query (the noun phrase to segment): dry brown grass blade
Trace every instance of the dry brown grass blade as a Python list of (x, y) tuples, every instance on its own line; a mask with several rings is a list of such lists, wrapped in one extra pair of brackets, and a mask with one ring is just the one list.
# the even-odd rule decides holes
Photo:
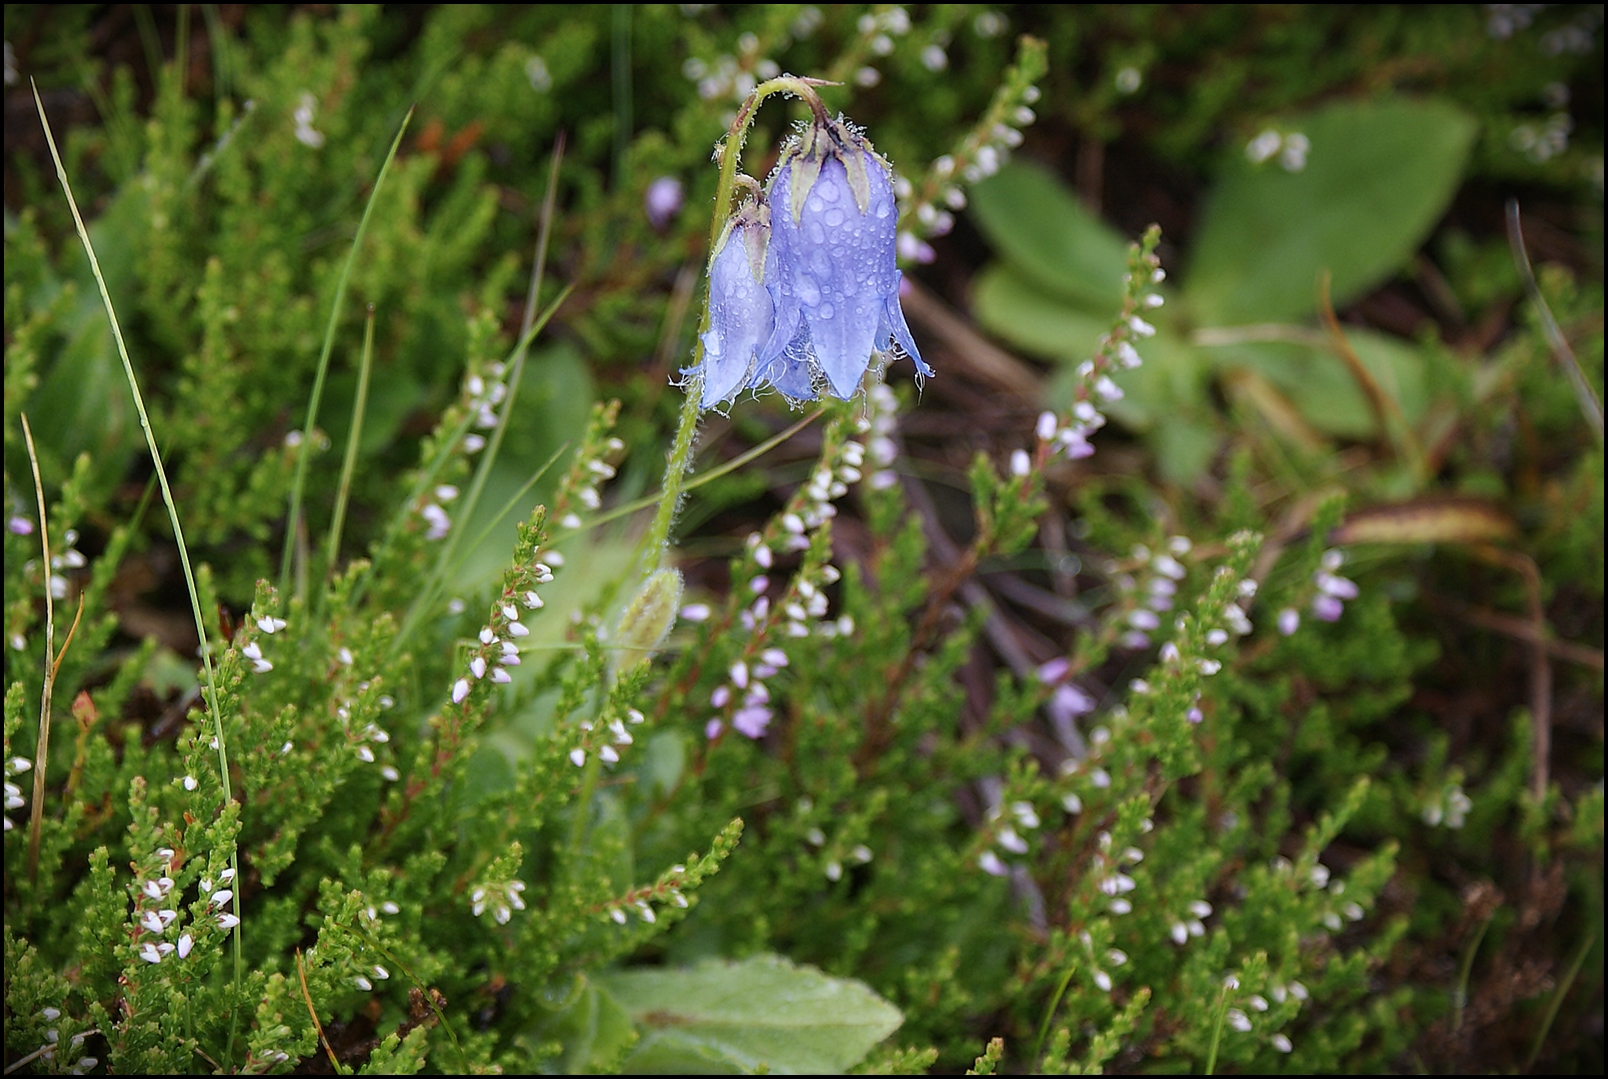
[(1373, 374), (1357, 355), (1347, 339), (1334, 311), (1330, 296), (1330, 276), (1326, 271), (1320, 279), (1318, 308), (1333, 348), (1363, 392), (1375, 414), (1387, 442), (1392, 445), (1403, 462), (1420, 481), (1424, 478), (1423, 454), (1417, 438), (1395, 398), (1384, 391)]
[(1508, 540), (1517, 535), (1517, 526), (1503, 510), (1493, 503), (1471, 498), (1426, 498), (1371, 507), (1346, 516), (1344, 521), (1329, 537), (1336, 544), (1378, 543), (1489, 543)]
[(48, 533), (47, 508), (30, 424), (24, 412), (21, 420), (29, 457), (38, 508), (46, 616), (45, 669), (41, 693), (40, 716), (35, 755), (32, 804), (30, 810), (28, 869), (30, 880), (37, 879), (38, 858), (41, 837), (46, 771), (48, 764), (51, 702), (58, 662), (55, 656), (54, 641), (54, 599), (51, 588), (51, 555)]
[(319, 1039), (331, 1063), (334, 1074), (342, 1074), (342, 1068), (325, 1033), (311, 998), (307, 983), (301, 949), (297, 948), (296, 953), (297, 971), (302, 994)]

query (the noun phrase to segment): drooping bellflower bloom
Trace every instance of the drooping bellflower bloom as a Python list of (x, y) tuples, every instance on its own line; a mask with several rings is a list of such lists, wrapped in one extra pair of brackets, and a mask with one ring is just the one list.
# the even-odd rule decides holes
[(766, 275), (765, 285), (775, 305), (775, 326), (759, 357), (756, 380), (768, 381), (793, 398), (801, 366), (824, 377), (826, 390), (845, 400), (854, 395), (875, 351), (888, 351), (896, 344), (913, 360), (922, 376), (934, 373), (921, 359), (901, 310), (898, 296), (901, 274), (896, 265), (896, 229), (898, 214), (888, 165), (850, 125), (841, 120), (813, 124), (785, 150), (769, 188), (775, 273)]
[(728, 222), (709, 265), (709, 330), (701, 335), (704, 351), (700, 407), (707, 409), (734, 396), (753, 376), (756, 351), (771, 338), (774, 326), (774, 307), (763, 281), (774, 274), (774, 253), (769, 246), (768, 210), (761, 200), (746, 203)]
[(846, 400), (854, 395), (875, 353), (891, 351), (895, 345), (912, 358), (922, 376), (934, 373), (922, 360), (899, 306), (900, 274), (895, 261), (897, 211), (889, 168), (858, 132), (841, 120), (815, 123), (787, 147), (767, 193), (745, 203), (729, 221), (710, 263), (709, 329), (701, 335), (704, 351), (700, 404), (704, 409), (729, 400), (743, 389), (773, 388), (794, 401), (814, 399), (824, 390)]

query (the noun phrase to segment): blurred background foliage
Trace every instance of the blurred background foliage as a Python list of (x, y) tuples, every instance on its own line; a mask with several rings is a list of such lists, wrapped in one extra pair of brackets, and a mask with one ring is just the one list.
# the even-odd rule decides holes
[[(1578, 949), (1588, 958), (1542, 1057), (1564, 1070), (1601, 1070), (1602, 435), (1567, 372), (1571, 354), (1600, 398), (1602, 380), (1603, 18), (1601, 5), (1240, 6), (925, 5), (895, 19), (889, 6), (675, 5), (334, 7), (6, 6), (6, 468), (13, 502), (32, 489), (14, 415), (31, 415), (48, 490), (79, 468), (84, 550), (93, 556), (116, 524), (138, 519), (135, 551), (112, 588), (124, 632), (192, 654), (161, 514), (137, 516), (150, 474), (103, 314), (33, 115), (32, 78), (51, 116), (201, 548), (225, 602), (241, 608), (278, 560), (295, 433), (338, 276), (378, 167), (409, 105), (417, 109), (356, 267), (315, 446), (343, 445), (365, 308), (377, 311), (376, 370), (349, 533), (354, 552), (372, 542), (466, 366), (505, 354), (520, 323), (544, 177), (562, 139), (555, 230), (539, 307), (574, 287), (538, 348), (492, 489), (510, 491), (583, 430), (595, 398), (622, 399), (622, 495), (649, 489), (680, 400), (670, 383), (690, 352), (715, 183), (708, 153), (748, 88), (778, 70), (839, 80), (823, 97), (855, 118), (902, 174), (916, 180), (984, 113), (1022, 33), (1048, 43), (1049, 74), (1011, 161), (952, 200), (953, 230), (922, 223), (932, 260), (907, 266), (909, 319), (938, 374), (904, 420), (904, 442), (939, 532), (964, 540), (972, 524), (963, 472), (979, 450), (999, 460), (1027, 440), (1039, 409), (1058, 404), (1117, 301), (1127, 240), (1160, 222), (1169, 300), (1096, 455), (1052, 474), (1052, 506), (1032, 554), (985, 577), (1018, 634), (1035, 641), (1074, 635), (1106, 580), (1095, 561), (1156, 533), (1262, 528), (1276, 552), (1308, 542), (1318, 505), (1342, 492), (1351, 511), (1323, 540), (1347, 546), (1367, 596), (1317, 644), (1292, 643), (1255, 661), (1306, 709), (1298, 724), (1246, 679), (1236, 751), (1273, 761), (1295, 820), (1306, 821), (1364, 773), (1379, 779), (1339, 842), (1369, 849), (1388, 836), (1404, 846), (1381, 902), (1411, 922), (1374, 977), (1381, 999), (1405, 985), (1461, 992), (1465, 1007), (1415, 1015), (1413, 1046), (1377, 1045), (1374, 1065), (1440, 1071), (1524, 1066), (1541, 1013)], [(681, 543), (694, 590), (724, 591), (723, 556), (781, 503), (815, 451), (809, 436), (701, 491), (684, 516)], [(710, 464), (730, 459), (795, 420), (773, 399), (707, 422), (703, 453)], [(785, 125), (782, 107), (761, 115), (747, 163), (760, 176)], [(667, 176), (683, 185), (683, 209), (656, 223), (643, 210), (650, 184)], [(312, 473), (310, 533), (321, 535), (338, 471), (332, 459)], [(1536, 285), (1529, 286), (1509, 237), (1509, 201), (1516, 201)], [(1479, 794), (1459, 830), (1440, 825), (1464, 788)], [(1323, 696), (1375, 671), (1380, 695)], [(494, 540), (464, 586), (489, 578), (504, 552)], [(1001, 662), (982, 645), (967, 690)]]

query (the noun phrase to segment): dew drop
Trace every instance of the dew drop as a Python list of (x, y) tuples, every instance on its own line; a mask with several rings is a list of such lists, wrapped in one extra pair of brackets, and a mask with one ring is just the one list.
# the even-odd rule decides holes
[(834, 207), (826, 212), (824, 219), (826, 225), (835, 228), (841, 226), (844, 220), (844, 215), (841, 209)]
[(806, 235), (810, 242), (817, 245), (824, 244), (826, 237), (825, 232), (820, 223), (815, 221), (810, 221), (806, 227)]
[(835, 313), (835, 307), (830, 303), (823, 303), (820, 307), (817, 313), (819, 318), (823, 320), (830, 320)]
[(812, 194), (807, 200), (806, 205), (808, 210), (817, 214), (821, 213), (825, 207), (821, 197), (817, 194)]

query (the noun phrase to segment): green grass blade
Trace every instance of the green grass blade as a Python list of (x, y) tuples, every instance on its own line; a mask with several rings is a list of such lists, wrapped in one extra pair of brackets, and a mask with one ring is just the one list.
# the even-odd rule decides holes
[(301, 526), (301, 514), (308, 466), (312, 451), (312, 439), (341, 309), (349, 282), (370, 218), (414, 111), (411, 107), (403, 120), (377, 177), (338, 280), (302, 432), (303, 438), (292, 488), (279, 578), (281, 594), (289, 593), (292, 560)]
[[(207, 691), (205, 695), (216, 738), (222, 790), (225, 802), (233, 800), (228, 757), (228, 741), (222, 718), (206, 623), (200, 607), (198, 590), (177, 507), (117, 316), (88, 233), (75, 199), (36, 85), (32, 85), (37, 110), (43, 126), (52, 159), (103, 302), (168, 513), (184, 577), (199, 641)], [(231, 907), (237, 920), (233, 932), (234, 985), (238, 987), (243, 977), (239, 889), (235, 889)], [(230, 851), (230, 866), (238, 873), (238, 848), (235, 844)], [(232, 1011), (230, 1047), (232, 1052), (235, 1015)]]

